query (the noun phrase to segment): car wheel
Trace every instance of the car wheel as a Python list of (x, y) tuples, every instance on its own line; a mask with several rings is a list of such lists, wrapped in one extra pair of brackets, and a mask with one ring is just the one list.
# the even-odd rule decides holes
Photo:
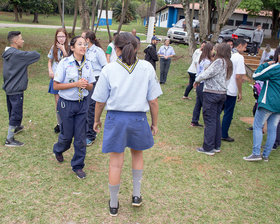
[(223, 38), (221, 37), (219, 37), (217, 41), (218, 43), (222, 43), (223, 42)]

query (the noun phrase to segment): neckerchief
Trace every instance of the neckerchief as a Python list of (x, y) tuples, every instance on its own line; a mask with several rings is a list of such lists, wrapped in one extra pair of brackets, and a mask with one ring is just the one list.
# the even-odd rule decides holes
[[(82, 71), (83, 67), (85, 64), (86, 59), (84, 55), (81, 62), (81, 65), (79, 65), (78, 61), (75, 59), (76, 66), (78, 70), (78, 79), (79, 81), (82, 77)], [(78, 90), (79, 101), (82, 100), (83, 100), (83, 93), (82, 88), (79, 87)]]

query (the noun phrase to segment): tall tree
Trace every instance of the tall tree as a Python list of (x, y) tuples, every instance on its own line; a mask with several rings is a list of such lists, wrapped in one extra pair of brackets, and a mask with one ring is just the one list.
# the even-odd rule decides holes
[(9, 2), (12, 6), (13, 4), (13, 10), (15, 17), (15, 21), (18, 22), (19, 22), (19, 15), (18, 10), (19, 12), (18, 8), (19, 10), (19, 5), (23, 2), (20, 0), (10, 0)]
[(122, 0), (122, 13), (118, 28), (117, 33), (120, 33), (122, 25), (123, 24), (126, 13), (127, 12), (130, 1), (131, 0)]
[(74, 5), (74, 17), (72, 29), (71, 36), (72, 37), (76, 36), (75, 35), (75, 30), (77, 19), (78, 11), (79, 3), (78, 5), (78, 0), (75, 0)]
[(93, 0), (92, 3), (92, 17), (91, 30), (94, 31), (95, 21), (96, 7), (96, 0)]
[(222, 28), (225, 24), (229, 18), (230, 18), (234, 11), (238, 6), (242, 0), (216, 0), (217, 14), (217, 22), (214, 33), (212, 41), (217, 41), (219, 35)]
[(95, 30), (95, 32), (96, 34), (99, 24), (102, 14), (102, 12), (103, 4), (104, 0), (100, 0), (100, 12), (98, 16), (98, 19), (97, 24)]
[(61, 0), (57, 0), (57, 3), (60, 16), (62, 27), (66, 28), (65, 27), (64, 20), (64, 8), (62, 8), (62, 4)]
[(208, 34), (209, 36), (209, 24), (210, 20), (204, 18), (209, 18), (209, 1), (207, 0), (200, 0), (199, 3), (199, 15), (200, 33), (200, 39), (203, 40), (207, 40)]
[(149, 43), (151, 42), (151, 39), (153, 35), (154, 27), (155, 20), (156, 6), (156, 0), (151, 0), (151, 2), (149, 16), (148, 29), (146, 42)]
[(108, 34), (109, 40), (110, 43), (112, 40), (112, 38), (109, 25), (108, 18), (108, 11), (109, 7), (108, 4), (109, 6), (108, 0), (106, 0), (106, 22)]
[(81, 0), (77, 1), (79, 2), (79, 11), (81, 19), (81, 27), (82, 31), (88, 30), (89, 29), (90, 21), (89, 12), (89, 8), (87, 4), (87, 1), (85, 0)]
[(184, 0), (183, 2), (184, 14), (185, 12), (186, 29), (188, 36), (189, 48), (189, 52), (190, 56), (192, 56), (196, 48), (196, 44), (195, 40), (194, 31), (192, 25), (192, 20), (190, 12), (190, 0)]

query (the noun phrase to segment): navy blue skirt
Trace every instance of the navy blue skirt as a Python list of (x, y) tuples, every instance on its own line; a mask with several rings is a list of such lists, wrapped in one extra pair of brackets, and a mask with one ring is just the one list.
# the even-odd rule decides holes
[(58, 94), (58, 90), (54, 90), (53, 87), (53, 79), (50, 79), (49, 86), (48, 94), (49, 93), (54, 94)]
[(154, 144), (154, 142), (151, 130), (147, 120), (146, 113), (144, 112), (132, 112), (112, 111), (108, 111), (106, 117), (104, 128), (102, 152), (105, 153), (115, 152), (120, 153), (124, 152), (126, 146), (135, 150), (143, 150), (151, 148)]

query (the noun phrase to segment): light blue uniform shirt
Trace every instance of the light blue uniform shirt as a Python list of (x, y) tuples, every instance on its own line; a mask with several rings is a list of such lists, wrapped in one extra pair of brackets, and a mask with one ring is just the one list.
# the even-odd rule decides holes
[(59, 62), (62, 58), (63, 60), (63, 54), (61, 50), (59, 48), (57, 54), (58, 59), (58, 63), (54, 58), (53, 51), (53, 46), (52, 46), (48, 54), (48, 58), (54, 61), (52, 63), (52, 67), (53, 73), (55, 73)]
[(86, 54), (86, 58), (91, 62), (93, 73), (95, 77), (98, 77), (102, 69), (107, 63), (106, 57), (104, 51), (99, 47), (93, 44), (89, 49), (88, 47)]
[(158, 54), (166, 56), (175, 55), (175, 52), (172, 46), (167, 46), (163, 45), (163, 47), (162, 45), (158, 51)]
[(117, 61), (111, 63), (107, 65), (103, 68), (93, 94), (92, 99), (98, 102), (106, 103), (106, 110), (113, 110), (131, 112), (145, 112), (149, 111), (149, 106), (148, 101), (154, 100), (162, 94), (162, 91), (159, 83), (153, 66), (148, 61), (142, 60), (137, 59), (136, 63), (130, 66), (128, 66), (120, 61), (122, 60), (118, 58)]
[[(57, 68), (56, 73), (55, 71), (54, 81), (61, 83), (70, 83), (78, 81), (79, 77), (78, 71), (73, 54), (72, 55), (61, 60), (58, 65)], [(79, 96), (78, 94), (79, 88), (77, 87), (76, 87), (64, 90), (59, 90), (59, 96), (67, 100), (75, 101), (79, 100)], [(93, 74), (91, 64), (89, 60), (85, 59), (86, 60), (84, 65), (82, 69), (82, 78), (84, 78), (89, 82), (87, 83), (91, 83), (95, 82), (95, 78)], [(82, 89), (82, 93), (85, 98), (88, 94), (88, 90), (84, 89)]]

